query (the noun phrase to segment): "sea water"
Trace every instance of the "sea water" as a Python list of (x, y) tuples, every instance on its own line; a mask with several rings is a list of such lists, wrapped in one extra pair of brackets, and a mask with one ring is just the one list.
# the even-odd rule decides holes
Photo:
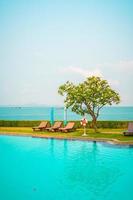
[(40, 139), (28, 137), (4, 136), (0, 136), (0, 200), (133, 200), (133, 148), (130, 146), (117, 146), (105, 143), (93, 142), (46, 139)]
[[(0, 120), (44, 120), (50, 120), (51, 111), (51, 107), (0, 107)], [(133, 120), (133, 107), (104, 107), (100, 112), (99, 120)], [(57, 120), (63, 120), (64, 116), (64, 108), (62, 107), (55, 107), (54, 110), (54, 119)], [(80, 120), (81, 118), (81, 116), (76, 114), (69, 109), (67, 111), (67, 119), (70, 120)], [(90, 120), (91, 120), (91, 118), (88, 114), (87, 119)]]

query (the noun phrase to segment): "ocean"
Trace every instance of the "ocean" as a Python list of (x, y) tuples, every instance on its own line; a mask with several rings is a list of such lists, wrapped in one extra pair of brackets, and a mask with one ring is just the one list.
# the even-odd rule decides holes
[[(51, 107), (0, 107), (0, 120), (50, 120), (51, 112)], [(104, 107), (101, 111), (98, 120), (126, 120), (128, 121), (133, 120), (133, 107), (126, 107), (122, 106), (124, 107)], [(63, 120), (64, 118), (64, 108), (62, 107), (54, 107), (54, 120)], [(83, 117), (74, 113), (69, 109), (67, 111), (67, 120), (79, 120)], [(87, 119), (90, 120), (91, 120), (91, 118), (88, 114)]]

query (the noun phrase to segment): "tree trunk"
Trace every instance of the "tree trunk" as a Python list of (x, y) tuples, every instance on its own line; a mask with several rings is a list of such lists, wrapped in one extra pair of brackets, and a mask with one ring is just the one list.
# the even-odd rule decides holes
[(92, 118), (92, 126), (95, 132), (99, 132), (97, 130), (97, 119), (94, 115)]

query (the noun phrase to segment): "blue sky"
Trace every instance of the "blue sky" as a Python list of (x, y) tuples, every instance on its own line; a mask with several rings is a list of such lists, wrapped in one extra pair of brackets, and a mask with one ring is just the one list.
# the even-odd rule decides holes
[(48, 105), (63, 105), (63, 99), (59, 96), (57, 92), (59, 85), (69, 80), (77, 83), (84, 80), (87, 76), (94, 75), (99, 75), (108, 80), (112, 87), (120, 93), (121, 99), (121, 105), (133, 105), (132, 84), (133, 86), (133, 1), (129, 0), (69, 0), (65, 1), (59, 0), (0, 0), (0, 90), (0, 105), (23, 105), (30, 104), (39, 105), (43, 104)]

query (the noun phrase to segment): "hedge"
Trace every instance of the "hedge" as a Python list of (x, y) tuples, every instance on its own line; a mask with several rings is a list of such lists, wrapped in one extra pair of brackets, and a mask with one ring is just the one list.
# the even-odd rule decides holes
[(16, 120), (18, 121), (12, 120), (0, 120), (0, 127), (31, 127), (36, 126), (41, 122), (39, 121), (22, 121)]
[[(31, 127), (36, 126), (42, 121), (23, 121), (7, 120), (0, 120), (0, 127)], [(98, 128), (122, 128), (127, 129), (127, 128), (129, 121), (99, 121), (97, 122)], [(81, 126), (80, 121), (75, 121), (76, 125), (75, 124), (76, 128), (80, 128)], [(92, 125), (90, 121), (89, 121), (87, 125), (88, 128), (92, 128)]]
[[(129, 121), (98, 121), (97, 123), (97, 127), (100, 128), (122, 128), (127, 129)], [(80, 128), (81, 126), (80, 121), (76, 121), (76, 128)], [(87, 128), (92, 128), (92, 123), (90, 120), (87, 125)]]

